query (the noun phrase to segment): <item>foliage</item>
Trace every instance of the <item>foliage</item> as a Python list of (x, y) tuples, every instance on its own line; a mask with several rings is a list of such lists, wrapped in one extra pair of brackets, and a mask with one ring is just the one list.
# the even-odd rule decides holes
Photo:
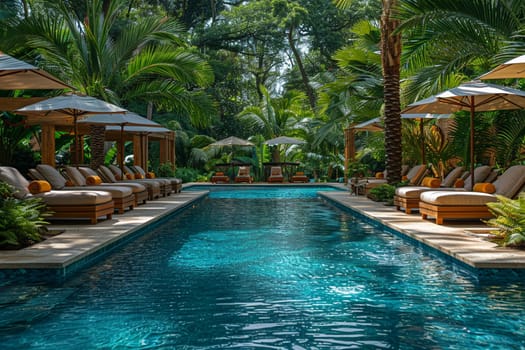
[(382, 184), (378, 186), (371, 189), (367, 195), (367, 197), (375, 201), (380, 202), (384, 202), (388, 205), (392, 205), (395, 193), (395, 186), (388, 184)]
[(12, 186), (0, 181), (0, 249), (14, 249), (26, 247), (43, 239), (41, 235), (45, 230), (45, 226), (47, 223), (43, 218), (50, 214), (46, 209), (45, 203), (39, 198), (19, 199), (14, 196), (15, 190)]
[(348, 171), (348, 176), (349, 178), (356, 177), (361, 177), (368, 176), (370, 171), (368, 164), (363, 163), (359, 161), (355, 161), (357, 162), (353, 162), (349, 163), (347, 171)]
[(496, 217), (486, 221), (487, 224), (498, 229), (495, 233), (502, 239), (503, 246), (525, 247), (525, 194), (523, 191), (518, 198), (514, 200), (500, 195), (497, 196), (498, 202), (487, 203), (489, 209)]
[(179, 167), (178, 167), (175, 172), (175, 176), (180, 179), (185, 183), (192, 182), (197, 180), (199, 176), (197, 170), (191, 168)]
[(160, 177), (175, 177), (176, 171), (173, 170), (173, 165), (171, 162), (167, 162), (165, 163), (159, 164), (159, 166), (157, 172), (157, 176)]

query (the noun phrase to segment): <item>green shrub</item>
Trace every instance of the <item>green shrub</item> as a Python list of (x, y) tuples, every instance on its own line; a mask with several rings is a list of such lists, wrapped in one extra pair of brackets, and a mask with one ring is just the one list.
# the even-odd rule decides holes
[(393, 201), (396, 187), (392, 185), (386, 184), (382, 184), (378, 186), (371, 189), (368, 194), (367, 197), (371, 199), (372, 200), (380, 202), (384, 202), (389, 205), (393, 205)]
[(196, 169), (190, 168), (178, 167), (175, 173), (176, 177), (181, 179), (185, 183), (192, 182), (196, 181), (199, 175), (199, 173)]
[(173, 164), (169, 162), (165, 163), (160, 164), (157, 173), (157, 177), (175, 177), (176, 172), (173, 169)]
[(497, 228), (498, 230), (494, 232), (501, 241), (504, 246), (525, 247), (525, 193), (522, 192), (518, 199), (513, 200), (502, 196), (497, 196), (498, 201), (496, 202), (488, 203), (489, 210), (495, 215), (495, 218), (485, 221), (489, 226)]
[(46, 231), (44, 217), (49, 215), (45, 204), (40, 198), (20, 199), (13, 196), (15, 189), (4, 182), (0, 182), (0, 249), (16, 249), (28, 246), (42, 240), (42, 233)]

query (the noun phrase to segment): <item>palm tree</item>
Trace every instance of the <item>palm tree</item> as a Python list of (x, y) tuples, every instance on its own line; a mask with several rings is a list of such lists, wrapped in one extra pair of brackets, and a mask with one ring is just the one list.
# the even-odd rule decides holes
[[(397, 0), (382, 0), (382, 11), (380, 21), (381, 43), (381, 59), (383, 78), (383, 88), (385, 135), (386, 167), (389, 183), (395, 183), (401, 181), (402, 149), (401, 141), (402, 139), (402, 130), (400, 113), (401, 109), (400, 94), (400, 72), (401, 62), (402, 40), (401, 35), (398, 29), (400, 22), (396, 15)], [(353, 0), (335, 0), (337, 6), (343, 8), (347, 8), (352, 4)]]
[[(49, 3), (48, 7), (31, 13), (27, 18), (13, 20), (10, 24), (10, 29), (2, 43), (4, 50), (33, 50), (43, 61), (45, 68), (77, 88), (83, 93), (117, 104), (129, 106), (139, 100), (143, 104), (152, 103), (161, 109), (174, 111), (188, 115), (196, 125), (205, 126), (214, 112), (213, 105), (201, 89), (213, 81), (213, 73), (208, 64), (196, 55), (186, 46), (181, 38), (183, 34), (181, 26), (173, 20), (164, 18), (144, 17), (136, 21), (122, 20), (119, 16), (125, 10), (126, 0), (105, 1), (93, 0), (87, 3), (86, 18), (77, 18), (64, 1)], [(103, 135), (101, 128), (95, 128), (90, 136), (93, 156), (92, 167), (104, 162), (102, 153)]]

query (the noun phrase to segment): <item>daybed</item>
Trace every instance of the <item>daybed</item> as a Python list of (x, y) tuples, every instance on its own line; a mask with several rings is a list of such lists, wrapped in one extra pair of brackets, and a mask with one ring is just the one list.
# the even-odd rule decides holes
[(69, 179), (72, 180), (75, 186), (80, 186), (91, 185), (92, 183), (96, 183), (101, 186), (121, 186), (126, 187), (131, 189), (134, 196), (134, 205), (137, 206), (141, 204), (145, 204), (147, 200), (148, 196), (148, 192), (145, 186), (141, 184), (137, 183), (131, 183), (121, 182), (117, 184), (113, 183), (102, 182), (101, 178), (96, 171), (88, 167), (80, 167), (66, 166), (65, 169)]
[(135, 165), (131, 167), (135, 172), (136, 173), (141, 174), (144, 178), (155, 179), (164, 179), (170, 181), (171, 185), (172, 191), (176, 193), (180, 193), (182, 189), (182, 183), (183, 183), (181, 179), (173, 177), (158, 177), (152, 172), (146, 172), (143, 168), (138, 165)]
[(134, 196), (130, 188), (119, 186), (106, 186), (102, 189), (101, 186), (96, 185), (92, 186), (75, 186), (71, 183), (72, 186), (66, 186), (68, 181), (58, 170), (51, 166), (46, 164), (39, 164), (36, 168), (37, 172), (42, 175), (45, 180), (50, 183), (53, 190), (67, 190), (69, 191), (74, 190), (103, 190), (111, 193), (114, 203), (114, 208), (120, 215), (127, 209), (132, 210), (134, 207)]
[(30, 183), (18, 170), (12, 167), (0, 166), (0, 181), (4, 181), (18, 190), (16, 196), (21, 199), (31, 197), (37, 197), (42, 199), (52, 213), (48, 219), (65, 219), (69, 218), (82, 219), (89, 219), (92, 224), (96, 224), (100, 217), (105, 217), (110, 220), (114, 211), (114, 206), (112, 196), (109, 192), (103, 191), (86, 190), (64, 191), (53, 190), (42, 192), (37, 191), (33, 194), (29, 192)]
[(430, 217), (434, 217), (437, 224), (443, 224), (443, 221), (449, 219), (480, 219), (493, 217), (488, 208), (487, 203), (497, 201), (496, 195), (502, 195), (512, 199), (519, 194), (519, 192), (525, 184), (525, 165), (516, 165), (509, 168), (492, 183), (479, 183), (475, 185), (475, 190), (480, 189), (490, 193), (471, 191), (431, 191), (423, 192), (420, 196), (419, 209), (424, 220)]
[[(365, 195), (373, 188), (377, 187), (388, 182), (386, 178), (370, 178), (360, 179), (352, 178), (351, 183), (352, 192), (358, 195), (357, 191), (363, 191)], [(412, 186), (416, 186), (420, 184), (420, 183), (427, 173), (427, 165), (422, 164), (412, 167), (402, 178), (403, 181), (408, 181), (408, 184)]]
[(309, 178), (301, 171), (297, 171), (294, 176), (293, 174), (290, 180), (293, 183), (299, 182), (300, 183), (305, 183), (309, 182)]
[(282, 174), (282, 168), (279, 166), (272, 166), (270, 170), (270, 175), (268, 178), (268, 182), (272, 183), (273, 182), (281, 182), (281, 184), (284, 180), (284, 176)]
[(235, 182), (238, 183), (252, 183), (252, 178), (250, 174), (250, 168), (246, 166), (240, 166), (238, 170), (237, 176), (235, 178)]
[(225, 172), (216, 172), (211, 178), (211, 182), (214, 183), (228, 183), (230, 180), (230, 178), (223, 173)]
[(141, 182), (139, 183), (144, 183), (151, 182), (159, 184), (160, 188), (160, 193), (163, 197), (170, 195), (172, 190), (170, 181), (165, 179), (147, 179), (142, 177), (142, 175), (136, 176), (130, 168), (124, 165), (124, 177), (120, 168), (114, 165), (109, 165), (108, 167), (113, 173), (116, 177), (122, 179), (126, 181), (133, 180)]
[[(411, 214), (411, 210), (419, 208), (419, 198), (421, 193), (431, 190), (465, 190), (470, 188), (470, 177), (465, 181), (459, 179), (468, 174), (464, 172), (464, 167), (458, 166), (449, 172), (442, 183), (437, 178), (437, 187), (434, 179), (427, 182), (428, 178), (424, 178), (422, 182), (422, 186), (405, 186), (397, 188), (394, 197), (394, 203), (398, 211), (399, 210), (404, 207), (406, 214)], [(475, 177), (477, 182), (484, 182), (492, 169), (488, 166), (482, 166), (475, 169)]]

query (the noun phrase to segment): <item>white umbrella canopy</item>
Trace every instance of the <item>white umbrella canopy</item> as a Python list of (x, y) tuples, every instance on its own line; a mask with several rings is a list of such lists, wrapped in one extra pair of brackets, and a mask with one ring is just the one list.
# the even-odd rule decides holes
[(32, 65), (0, 52), (0, 89), (5, 90), (43, 89), (72, 89), (74, 88), (56, 78), (50, 74)]
[(220, 140), (210, 144), (210, 146), (215, 146), (219, 147), (226, 146), (254, 146), (254, 144), (246, 140), (238, 138), (234, 136), (230, 136), (230, 137)]
[(480, 79), (484, 80), (493, 79), (498, 79), (521, 78), (525, 78), (525, 55), (522, 55), (506, 62), (498, 66), (484, 75), (480, 76)]
[(269, 140), (266, 140), (264, 143), (271, 146), (276, 145), (285, 144), (296, 145), (300, 144), (304, 144), (307, 142), (306, 141), (299, 139), (291, 137), (285, 136), (280, 136)]
[(78, 118), (93, 114), (110, 114), (125, 113), (127, 110), (102, 100), (89, 96), (74, 94), (67, 94), (50, 98), (21, 108), (15, 111), (20, 114), (25, 115), (30, 119), (33, 119), (32, 123), (46, 122), (46, 118), (53, 118), (55, 125), (74, 125), (75, 158), (73, 162), (78, 163), (79, 157), (78, 158), (79, 145), (77, 125)]
[[(456, 87), (425, 99), (411, 104), (401, 112), (404, 114), (423, 113), (434, 113), (441, 114), (452, 113), (460, 111), (470, 111), (470, 162), (471, 178), (474, 174), (474, 121), (476, 112), (484, 111), (507, 110), (521, 109), (525, 108), (525, 92), (507, 87), (475, 81), (462, 84)], [(471, 185), (475, 183), (472, 177)]]

